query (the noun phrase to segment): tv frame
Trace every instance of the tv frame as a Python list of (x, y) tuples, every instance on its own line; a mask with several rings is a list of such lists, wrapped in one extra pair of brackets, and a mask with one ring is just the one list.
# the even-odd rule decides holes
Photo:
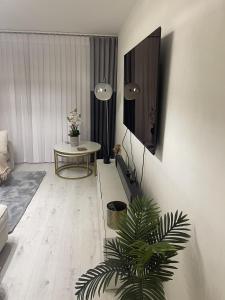
[(125, 122), (125, 100), (126, 102), (124, 95), (123, 96), (123, 123), (135, 136), (153, 155), (155, 154), (157, 146), (158, 135), (159, 119), (159, 86), (160, 60), (161, 40), (161, 30), (162, 32), (161, 26), (160, 26), (145, 38), (142, 40), (126, 53), (124, 55), (124, 80), (124, 93), (125, 91), (125, 59), (126, 55), (130, 53), (147, 39), (151, 37), (157, 37), (159, 41), (158, 50), (158, 55), (156, 63), (157, 67), (156, 72), (157, 70), (156, 79), (156, 85), (155, 108), (155, 113), (154, 132), (152, 140), (152, 146), (149, 146), (142, 141), (127, 125)]

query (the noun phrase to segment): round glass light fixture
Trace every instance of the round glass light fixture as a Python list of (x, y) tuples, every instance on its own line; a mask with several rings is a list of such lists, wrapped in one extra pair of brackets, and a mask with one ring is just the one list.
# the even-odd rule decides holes
[(127, 100), (135, 100), (137, 96), (140, 92), (140, 88), (136, 83), (132, 82), (127, 84), (126, 84), (124, 88), (124, 98)]
[(96, 98), (102, 101), (107, 101), (112, 98), (112, 93), (113, 93), (111, 85), (106, 83), (98, 83), (95, 87), (94, 93), (96, 97)]

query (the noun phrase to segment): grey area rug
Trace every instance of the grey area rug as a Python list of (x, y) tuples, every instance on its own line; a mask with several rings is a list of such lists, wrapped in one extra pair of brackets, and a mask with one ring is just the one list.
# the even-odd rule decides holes
[(27, 208), (42, 181), (43, 177), (45, 176), (46, 172), (42, 171), (29, 172), (21, 171), (14, 171), (11, 175), (7, 181), (0, 185), (0, 203), (6, 205), (8, 209), (8, 223), (9, 233), (11, 233), (14, 229), (20, 220)]

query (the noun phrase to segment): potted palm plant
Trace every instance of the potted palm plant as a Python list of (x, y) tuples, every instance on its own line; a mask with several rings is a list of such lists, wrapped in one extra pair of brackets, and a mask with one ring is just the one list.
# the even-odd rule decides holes
[(79, 128), (81, 121), (81, 114), (77, 112), (77, 109), (73, 109), (75, 110), (71, 111), (67, 117), (68, 122), (69, 120), (70, 128), (69, 134), (70, 138), (70, 143), (72, 147), (78, 146), (79, 144), (80, 131)]
[(184, 249), (184, 245), (188, 240), (190, 236), (188, 233), (190, 224), (186, 214), (182, 212), (166, 213), (163, 217), (159, 215), (159, 207), (151, 200), (144, 197), (136, 199), (130, 206), (127, 212), (120, 221), (119, 228), (117, 232), (118, 238), (107, 242), (105, 246), (106, 257), (105, 261), (101, 263), (93, 269), (88, 270), (87, 273), (82, 275), (76, 283), (76, 294), (78, 300), (84, 300), (93, 299), (97, 291), (98, 295), (104, 292), (112, 280), (118, 288), (116, 291), (117, 298), (121, 300), (166, 300), (163, 283), (172, 279), (174, 270), (178, 261), (174, 260), (179, 251)]

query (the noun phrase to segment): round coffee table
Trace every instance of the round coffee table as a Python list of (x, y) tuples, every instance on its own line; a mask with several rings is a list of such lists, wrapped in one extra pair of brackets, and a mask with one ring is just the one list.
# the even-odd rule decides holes
[[(75, 147), (73, 147), (69, 144), (59, 144), (54, 146), (54, 156), (55, 170), (55, 174), (62, 178), (67, 179), (78, 179), (85, 178), (91, 175), (92, 174), (92, 170), (90, 167), (90, 154), (94, 154), (94, 169), (95, 177), (97, 174), (96, 153), (101, 149), (101, 145), (97, 143), (89, 141), (82, 141), (79, 146)], [(71, 177), (67, 177), (61, 174), (61, 171), (66, 169), (70, 169), (71, 168), (80, 168), (85, 169), (87, 170), (87, 174), (82, 176)], [(86, 164), (84, 165), (77, 164), (73, 163), (69, 163), (59, 166), (59, 157), (65, 158), (86, 157)]]

